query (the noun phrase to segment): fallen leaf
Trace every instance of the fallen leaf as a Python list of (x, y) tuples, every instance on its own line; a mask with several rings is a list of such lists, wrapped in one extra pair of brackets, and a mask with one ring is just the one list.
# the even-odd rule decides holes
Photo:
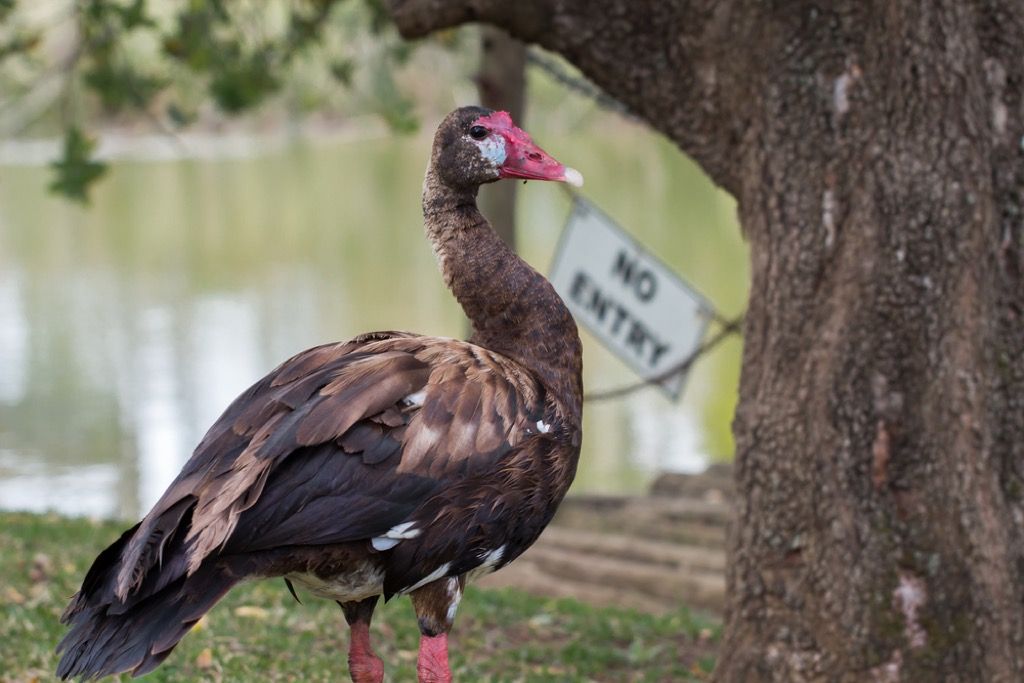
[(31, 567), (29, 571), (29, 577), (33, 582), (38, 583), (47, 580), (52, 573), (52, 562), (49, 556), (43, 553), (37, 553), (33, 558)]
[(541, 613), (529, 619), (528, 624), (532, 629), (538, 630), (538, 629), (542, 630), (551, 625), (554, 621), (552, 615), (545, 613)]
[(209, 669), (213, 664), (213, 659), (212, 650), (209, 648), (205, 648), (200, 652), (195, 661), (196, 666), (201, 669)]
[(266, 619), (269, 611), (264, 608), (256, 606), (241, 606), (234, 609), (234, 614), (239, 617), (246, 617), (260, 619)]

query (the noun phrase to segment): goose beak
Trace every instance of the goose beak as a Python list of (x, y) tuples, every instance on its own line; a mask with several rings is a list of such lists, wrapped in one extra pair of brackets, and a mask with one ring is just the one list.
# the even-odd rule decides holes
[(580, 172), (557, 161), (534, 143), (527, 133), (515, 127), (512, 131), (502, 131), (506, 139), (506, 160), (499, 168), (500, 177), (538, 180), (561, 181), (577, 187), (583, 186), (583, 177)]

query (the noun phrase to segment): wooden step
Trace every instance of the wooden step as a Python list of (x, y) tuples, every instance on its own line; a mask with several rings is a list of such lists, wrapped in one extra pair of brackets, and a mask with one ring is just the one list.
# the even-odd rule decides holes
[(579, 496), (565, 499), (555, 518), (555, 524), (564, 527), (614, 533), (626, 533), (642, 538), (690, 544), (714, 548), (724, 548), (732, 511), (730, 504), (686, 499), (639, 498), (604, 496)]
[(618, 587), (592, 584), (576, 581), (565, 581), (554, 577), (532, 560), (529, 552), (495, 574), (487, 575), (476, 584), (483, 588), (501, 588), (512, 587), (536, 595), (552, 598), (572, 598), (598, 606), (612, 606), (627, 609), (632, 609), (654, 614), (663, 614), (671, 609), (664, 600), (655, 599), (638, 592), (625, 590)]
[(576, 555), (541, 546), (531, 550), (530, 560), (549, 575), (579, 583), (611, 587), (621, 592), (628, 592), (663, 601), (668, 609), (683, 605), (699, 609), (720, 611), (723, 605), (725, 584), (723, 575), (686, 572), (652, 565), (640, 564), (623, 559), (593, 555)]
[(687, 497), (702, 500), (730, 501), (734, 499), (734, 493), (735, 489), (731, 464), (718, 463), (711, 466), (704, 472), (696, 474), (688, 474), (667, 472), (659, 475), (651, 485), (649, 491), (652, 496), (677, 497)]
[(542, 535), (536, 544), (543, 547), (562, 548), (569, 552), (619, 558), (643, 564), (655, 565), (674, 570), (723, 574), (725, 569), (725, 551), (720, 549), (671, 543), (640, 538), (631, 535), (603, 533), (552, 525)]
[(509, 566), (481, 580), (482, 587), (515, 587), (535, 594), (553, 597), (572, 597), (595, 604), (612, 605), (655, 613), (663, 613), (685, 606), (709, 612), (721, 612), (724, 602), (724, 576), (719, 574), (692, 573), (602, 556), (567, 553), (561, 550), (536, 545)]
[(482, 586), (512, 586), (537, 594), (554, 597), (570, 596), (595, 604), (616, 605), (657, 613), (669, 611), (681, 605), (719, 613), (724, 603), (724, 551), (646, 540), (619, 534), (607, 534), (553, 526), (548, 528), (534, 546), (509, 566), (481, 581)]

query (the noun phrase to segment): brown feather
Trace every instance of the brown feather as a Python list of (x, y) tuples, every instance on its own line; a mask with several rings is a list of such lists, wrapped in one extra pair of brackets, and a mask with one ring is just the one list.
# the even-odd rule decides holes
[(310, 349), (288, 360), (271, 373), (272, 379), (271, 386), (277, 387), (288, 384), (300, 378), (309, 376), (319, 369), (342, 357), (351, 351), (355, 345), (352, 341), (348, 343), (337, 343), (324, 345)]
[(312, 445), (325, 442), (340, 436), (358, 420), (380, 412), (419, 388), (426, 379), (429, 369), (406, 355), (389, 362), (372, 364), (370, 370), (377, 370), (375, 374), (356, 375), (351, 380), (353, 384), (347, 384), (348, 376), (337, 378), (320, 392), (324, 399), (317, 404), (300, 424), (296, 434), (298, 445)]
[(374, 421), (378, 422), (388, 427), (397, 427), (405, 424), (406, 422), (405, 418), (401, 412), (393, 406), (373, 417)]

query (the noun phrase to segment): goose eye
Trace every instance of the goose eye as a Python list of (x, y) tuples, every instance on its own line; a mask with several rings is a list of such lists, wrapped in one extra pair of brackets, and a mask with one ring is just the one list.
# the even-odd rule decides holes
[(480, 140), (486, 137), (489, 131), (483, 126), (475, 125), (470, 128), (469, 133), (471, 137), (475, 139)]

